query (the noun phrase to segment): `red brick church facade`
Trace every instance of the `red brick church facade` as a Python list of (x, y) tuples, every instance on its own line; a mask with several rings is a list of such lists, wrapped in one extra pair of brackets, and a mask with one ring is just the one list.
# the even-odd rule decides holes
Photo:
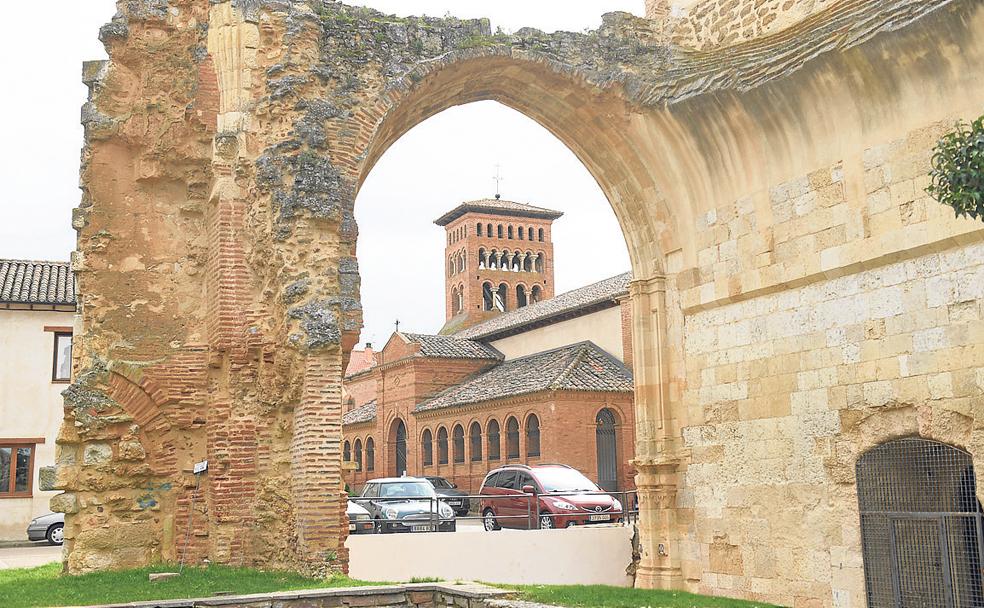
[(370, 479), (403, 474), (444, 476), (466, 491), (476, 492), (488, 471), (504, 464), (564, 463), (576, 467), (608, 490), (632, 489), (634, 424), (628, 273), (554, 297), (553, 260), (550, 226), (561, 213), (510, 201), (486, 200), (464, 203), (436, 221), (447, 230), (446, 304), (447, 322), (440, 335), (395, 332), (381, 351), (354, 351), (344, 385), (349, 409), (343, 419), (343, 457), (352, 463), (345, 479), (354, 490)]

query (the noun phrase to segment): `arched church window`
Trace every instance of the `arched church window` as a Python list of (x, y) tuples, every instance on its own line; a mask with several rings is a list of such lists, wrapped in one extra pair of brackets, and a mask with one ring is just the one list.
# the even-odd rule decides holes
[(438, 465), (448, 464), (448, 455), (449, 451), (448, 438), (448, 432), (445, 427), (441, 427), (438, 431), (437, 439), (438, 447)]
[(465, 443), (463, 427), (458, 423), (453, 429), (452, 434), (453, 463), (461, 463), (465, 462)]
[(508, 239), (513, 239), (514, 237), (514, 233), (513, 226), (509, 225), (507, 230), (508, 232)]
[(519, 225), (518, 230), (518, 236), (519, 240), (524, 240), (524, 227)]
[(531, 291), (531, 303), (535, 303), (542, 300), (542, 289), (538, 286), (534, 286)]
[(528, 304), (526, 288), (522, 285), (517, 285), (516, 290), (516, 304), (517, 308), (525, 307)]
[(545, 229), (541, 228), (538, 231), (538, 241), (543, 242), (544, 240), (544, 230)]
[(482, 236), (482, 232), (483, 226), (480, 222), (476, 224), (476, 235), (478, 236)]
[(432, 433), (429, 429), (425, 429), (422, 434), (421, 445), (422, 443), (422, 459), (424, 467), (433, 465), (433, 446)]
[(370, 436), (366, 441), (366, 470), (370, 472), (374, 471), (375, 459), (374, 439)]
[(356, 439), (354, 446), (354, 459), (356, 467), (356, 471), (362, 471), (363, 465), (363, 459), (362, 444), (361, 439)]
[(507, 453), (507, 458), (519, 458), (520, 454), (520, 447), (519, 424), (515, 417), (510, 417), (507, 421), (506, 425)]
[(351, 462), (351, 445), (349, 441), (345, 441), (343, 447), (343, 461), (347, 462)]
[(489, 460), (500, 460), (500, 427), (498, 422), (493, 419), (488, 423), (487, 432), (488, 456)]
[(482, 436), (481, 425), (476, 421), (471, 424), (469, 433), (471, 457), (470, 460), (474, 462), (482, 461)]
[(526, 423), (526, 453), (527, 457), (540, 457), (540, 425), (538, 417), (534, 414), (530, 414)]
[(499, 224), (497, 227), (497, 237), (501, 239), (502, 238), (503, 238), (504, 231), (503, 229), (503, 225)]

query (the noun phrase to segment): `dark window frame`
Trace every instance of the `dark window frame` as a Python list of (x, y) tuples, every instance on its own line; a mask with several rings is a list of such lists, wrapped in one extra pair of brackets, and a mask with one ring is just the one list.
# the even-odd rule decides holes
[[(11, 449), (11, 455), (8, 473), (9, 477), (6, 491), (0, 490), (0, 500), (7, 499), (32, 498), (34, 489), (34, 471), (37, 454), (37, 446), (45, 443), (44, 438), (34, 438), (32, 439), (0, 439), (0, 449), (5, 448)], [(30, 449), (30, 454), (26, 482), (26, 490), (16, 491), (17, 450), (26, 448)]]
[[(73, 339), (73, 332), (60, 331), (53, 332), (54, 338), (53, 349), (52, 370), (51, 381), (54, 383), (71, 383), (71, 367), (72, 349), (74, 348)], [(68, 377), (59, 377), (58, 372), (59, 346), (60, 339), (67, 337), (70, 343), (69, 348), (69, 373)]]
[(433, 451), (433, 432), (429, 429), (425, 429), (422, 434), (421, 445), (422, 443), (422, 464), (426, 467), (433, 466), (434, 462)]
[(438, 429), (437, 438), (438, 450), (438, 465), (448, 465), (450, 460), (449, 453), (449, 434), (446, 427), (443, 426)]
[[(541, 427), (539, 417), (535, 414), (530, 414), (526, 420), (526, 457), (541, 457)], [(535, 420), (535, 424), (530, 423)]]
[(466, 462), (465, 451), (465, 440), (464, 429), (461, 424), (456, 424), (453, 428), (451, 433), (452, 451), (452, 463), (459, 464)]
[[(518, 419), (511, 417), (506, 422), (506, 443), (507, 459), (516, 459), (520, 458), (521, 452), (521, 440), (520, 442), (521, 428)], [(515, 423), (515, 429), (510, 429), (510, 423)]]
[[(487, 459), (490, 461), (497, 461), (501, 460), (501, 428), (497, 420), (492, 420), (488, 421), (486, 429)], [(492, 432), (491, 428), (494, 423), (496, 431)]]
[(366, 464), (366, 471), (370, 472), (374, 471), (375, 465), (375, 443), (373, 437), (368, 437), (365, 444)]
[[(483, 457), (482, 434), (483, 436), (481, 425), (477, 420), (470, 425), (469, 434), (469, 438), (471, 455), (470, 462), (481, 462)], [(477, 429), (478, 433), (473, 432)]]

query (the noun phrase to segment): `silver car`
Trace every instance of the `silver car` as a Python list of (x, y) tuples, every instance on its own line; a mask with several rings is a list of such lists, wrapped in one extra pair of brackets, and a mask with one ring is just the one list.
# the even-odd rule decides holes
[(64, 513), (51, 513), (36, 518), (31, 521), (27, 529), (27, 536), (30, 541), (38, 541), (45, 540), (52, 545), (62, 545), (64, 541)]

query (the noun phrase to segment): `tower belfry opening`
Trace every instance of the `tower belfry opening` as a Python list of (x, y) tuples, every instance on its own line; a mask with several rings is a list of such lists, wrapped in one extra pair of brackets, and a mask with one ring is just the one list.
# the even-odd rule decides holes
[(497, 170), (497, 198), (464, 202), (434, 221), (446, 229), (446, 322), (440, 333), (453, 333), (502, 313), (524, 307), (539, 300), (551, 298), (554, 294), (552, 222), (563, 216), (562, 212), (499, 198), (498, 187), (501, 177)]

